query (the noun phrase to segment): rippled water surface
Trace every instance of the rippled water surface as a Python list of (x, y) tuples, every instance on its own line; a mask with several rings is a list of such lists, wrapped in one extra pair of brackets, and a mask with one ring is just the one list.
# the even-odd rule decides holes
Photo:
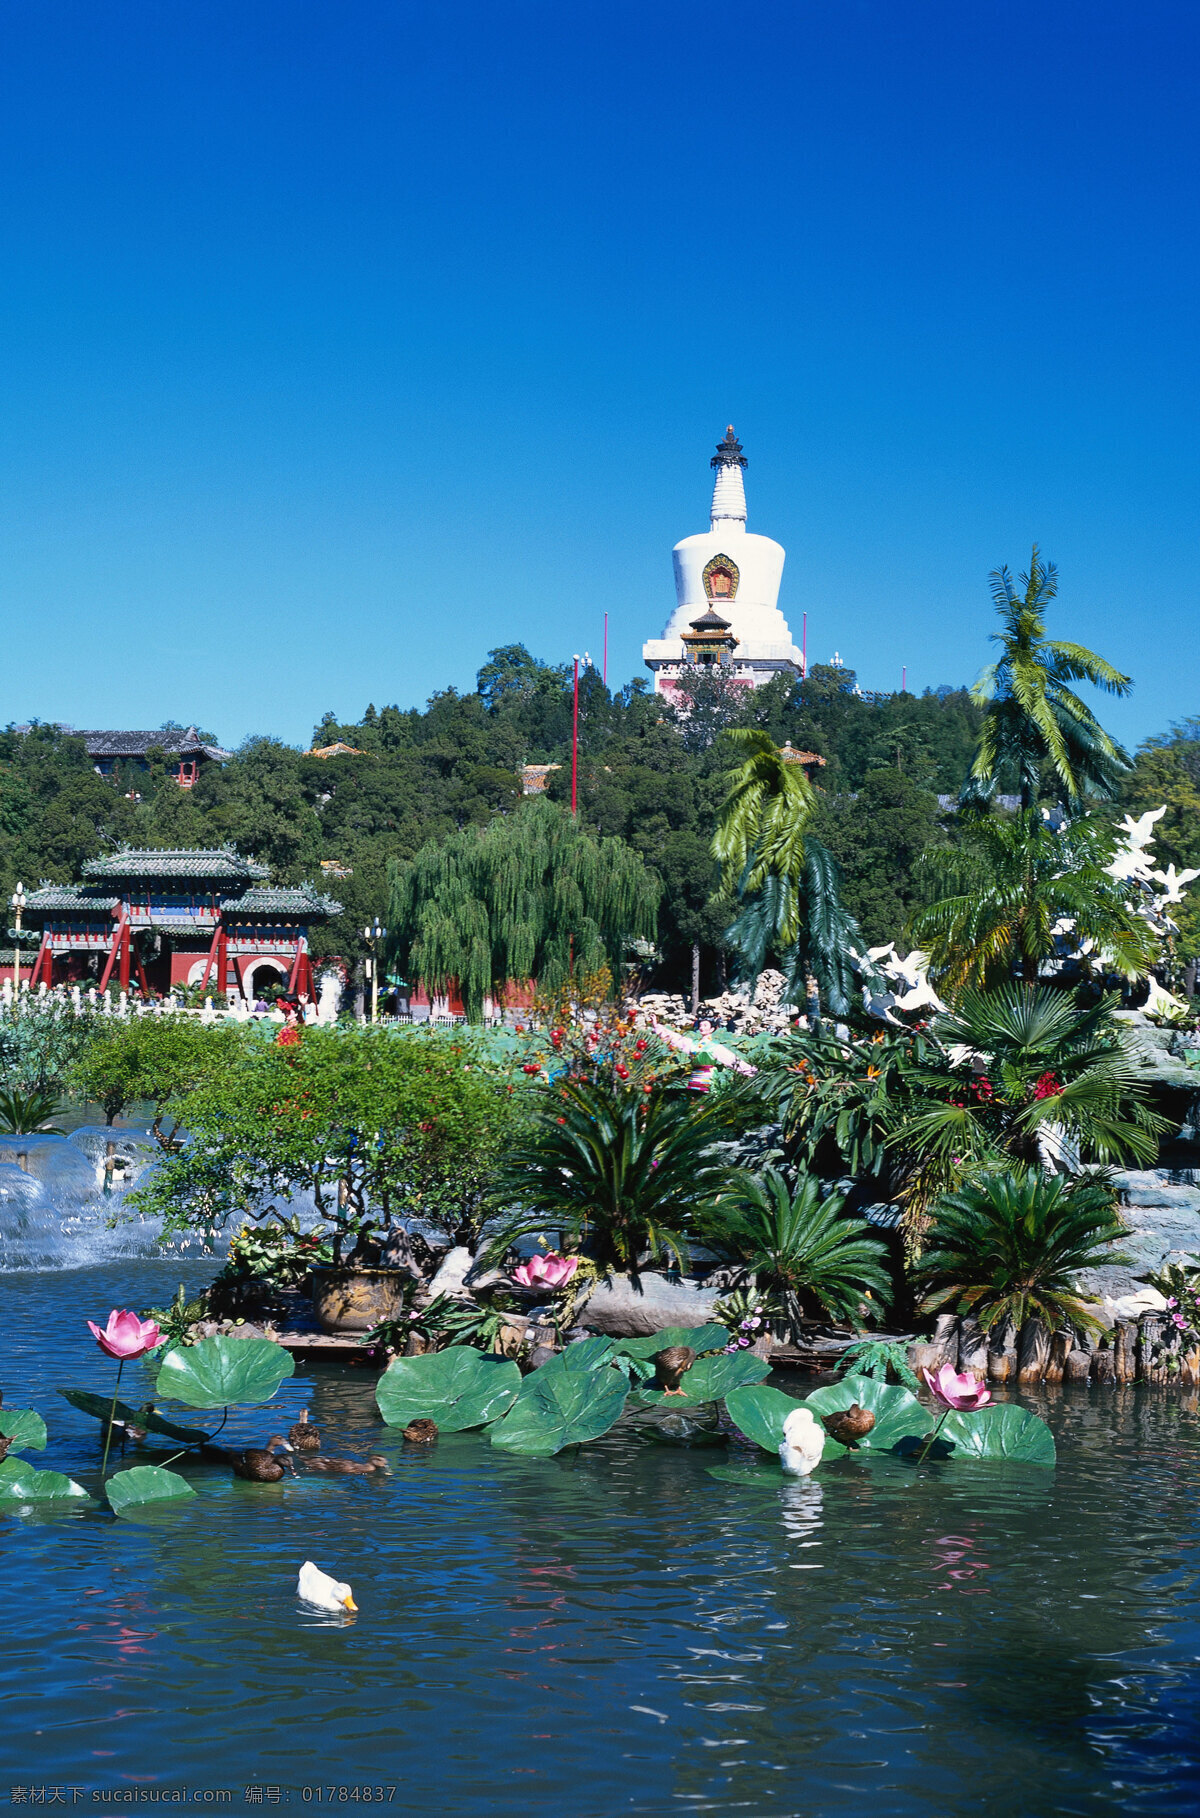
[[(7, 1619), (1, 1659), (0, 1802), (16, 1787), (81, 1788), (93, 1810), (109, 1795), (234, 1792), (225, 1810), (348, 1803), (328, 1788), (395, 1788), (391, 1810), (452, 1815), (671, 1813), (842, 1814), (1193, 1812), (1198, 1802), (1197, 1414), (1157, 1391), (1053, 1394), (1044, 1405), (1059, 1442), (1058, 1470), (849, 1459), (769, 1490), (713, 1482), (705, 1470), (721, 1452), (649, 1446), (619, 1432), (569, 1458), (528, 1462), (490, 1449), (478, 1435), (451, 1437), (413, 1457), (375, 1421), (372, 1373), (329, 1368), (287, 1382), (272, 1405), (233, 1422), (243, 1440), (262, 1440), (309, 1404), (329, 1450), (379, 1448), (393, 1460), (393, 1477), (242, 1485), (214, 1466), (187, 1466), (199, 1499), (154, 1521), (118, 1521), (99, 1509), (37, 1518), (0, 1517)], [(45, 1463), (96, 1487), (99, 1429), (54, 1396), (57, 1384), (111, 1385), (82, 1319), (170, 1297), (180, 1269), (142, 1261), (68, 1273), (0, 1276), (0, 1379), (6, 1406), (36, 1405), (52, 1427)], [(297, 1605), (295, 1572), (308, 1556), (352, 1583), (361, 1613), (346, 1622)]]

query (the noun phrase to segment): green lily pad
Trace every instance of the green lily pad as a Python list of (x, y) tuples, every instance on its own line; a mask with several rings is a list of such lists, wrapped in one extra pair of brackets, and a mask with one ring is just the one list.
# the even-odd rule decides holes
[(581, 1371), (601, 1368), (610, 1362), (618, 1347), (616, 1339), (603, 1335), (596, 1335), (588, 1339), (568, 1345), (546, 1368), (562, 1366), (574, 1371)]
[(267, 1339), (235, 1339), (215, 1335), (188, 1347), (172, 1348), (163, 1356), (156, 1384), (158, 1398), (179, 1401), (191, 1407), (214, 1409), (236, 1404), (267, 1402), (283, 1381), (294, 1374), (294, 1361), (289, 1351)]
[(104, 1488), (109, 1503), (114, 1513), (177, 1501), (196, 1496), (192, 1487), (178, 1474), (159, 1467), (137, 1466), (116, 1473), (106, 1481)]
[[(136, 1409), (118, 1401), (113, 1412), (115, 1421), (135, 1425), (187, 1444), (205, 1444), (212, 1436), (207, 1432), (177, 1424), (150, 1410)], [(59, 1389), (59, 1393), (73, 1406), (106, 1424), (113, 1406), (111, 1397), (76, 1389)]]
[(636, 1394), (639, 1401), (646, 1404), (660, 1404), (666, 1399), (668, 1406), (719, 1400), (746, 1384), (759, 1382), (771, 1372), (767, 1361), (748, 1352), (727, 1354), (723, 1352), (701, 1357), (682, 1377), (680, 1383), (682, 1395), (648, 1387), (638, 1390)]
[(490, 1443), (498, 1448), (533, 1456), (551, 1456), (570, 1444), (584, 1443), (600, 1436), (614, 1424), (624, 1409), (629, 1388), (622, 1373), (608, 1366), (598, 1368), (578, 1356), (594, 1341), (586, 1341), (569, 1349), (524, 1379), (517, 1397), (505, 1418), (490, 1430)]
[(719, 1481), (777, 1491), (787, 1479), (780, 1468), (772, 1469), (765, 1464), (755, 1467), (717, 1466), (707, 1468), (706, 1475)]
[[(798, 1408), (807, 1404), (762, 1383), (738, 1387), (725, 1398), (726, 1411), (738, 1430), (777, 1461), (786, 1418)], [(847, 1449), (827, 1435), (821, 1462), (844, 1455)]]
[(455, 1346), (436, 1353), (394, 1360), (377, 1383), (376, 1401), (384, 1421), (393, 1428), (403, 1428), (416, 1418), (433, 1418), (441, 1432), (456, 1432), (491, 1423), (506, 1414), (521, 1388), (521, 1373), (516, 1363), (497, 1357), (488, 1357), (470, 1346)]
[(1014, 1461), (1052, 1468), (1057, 1464), (1054, 1438), (1044, 1421), (1027, 1409), (1011, 1403), (989, 1405), (973, 1413), (950, 1412), (940, 1432), (939, 1441), (949, 1442), (953, 1458), (968, 1457), (984, 1461)]
[(83, 1499), (87, 1499), (89, 1493), (80, 1485), (61, 1473), (47, 1470), (37, 1470), (22, 1459), (8, 1459), (0, 1462), (0, 1505), (12, 1503), (41, 1503)]
[(816, 1390), (804, 1402), (820, 1421), (825, 1415), (846, 1411), (854, 1402), (875, 1415), (875, 1428), (858, 1443), (856, 1450), (892, 1451), (907, 1437), (928, 1435), (937, 1418), (906, 1389), (899, 1385), (882, 1382), (870, 1377), (850, 1374), (832, 1385)]
[(713, 1351), (723, 1351), (729, 1340), (728, 1328), (719, 1323), (712, 1322), (698, 1327), (668, 1327), (648, 1336), (621, 1340), (617, 1346), (617, 1354), (650, 1360), (661, 1350), (671, 1347), (685, 1345), (696, 1351), (698, 1355)]
[(8, 1453), (26, 1450), (45, 1450), (47, 1445), (47, 1430), (42, 1416), (32, 1409), (0, 1409), (0, 1434), (9, 1438)]

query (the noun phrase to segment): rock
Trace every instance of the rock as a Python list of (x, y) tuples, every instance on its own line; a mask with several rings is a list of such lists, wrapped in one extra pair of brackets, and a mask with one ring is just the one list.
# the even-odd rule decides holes
[[(1110, 1349), (1097, 1349), (1091, 1356), (1091, 1379), (1098, 1384), (1113, 1385), (1116, 1381), (1115, 1353)], [(1072, 1352), (1069, 1361), (1082, 1354)]]
[(468, 1298), (466, 1279), (476, 1261), (471, 1251), (464, 1246), (455, 1246), (448, 1252), (430, 1283), (428, 1292), (430, 1300), (440, 1294), (445, 1294), (455, 1298)]
[(1018, 1344), (1018, 1358), (1017, 1379), (1020, 1384), (1036, 1383), (1042, 1381), (1050, 1354), (1051, 1341), (1049, 1332), (1042, 1320), (1030, 1319), (1025, 1322), (1021, 1329)]
[[(1064, 1364), (1064, 1380), (1068, 1382), (1087, 1383), (1093, 1371), (1093, 1358), (1085, 1351), (1076, 1348), (1068, 1351)], [(1105, 1353), (1110, 1357), (1112, 1353)]]
[(558, 1353), (553, 1345), (539, 1344), (532, 1351), (529, 1361), (531, 1369), (536, 1370), (551, 1362)]
[(673, 1280), (654, 1271), (641, 1272), (636, 1285), (628, 1275), (616, 1275), (599, 1282), (586, 1301), (578, 1304), (576, 1318), (592, 1332), (621, 1337), (649, 1336), (664, 1328), (674, 1326), (700, 1326), (712, 1319), (718, 1295), (715, 1290), (698, 1286), (685, 1280)]

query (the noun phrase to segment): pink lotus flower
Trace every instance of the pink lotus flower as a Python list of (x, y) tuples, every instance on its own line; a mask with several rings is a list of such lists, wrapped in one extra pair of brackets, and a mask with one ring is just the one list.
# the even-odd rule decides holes
[(533, 1289), (545, 1288), (556, 1289), (568, 1282), (577, 1270), (580, 1260), (576, 1257), (566, 1257), (552, 1253), (544, 1255), (536, 1254), (513, 1271), (512, 1279), (520, 1286)]
[(968, 1412), (978, 1409), (990, 1402), (991, 1396), (982, 1379), (969, 1372), (957, 1373), (948, 1365), (943, 1365), (935, 1375), (926, 1368), (921, 1372), (930, 1391), (947, 1409)]
[(162, 1341), (160, 1330), (155, 1321), (142, 1321), (133, 1311), (113, 1309), (110, 1314), (106, 1327), (102, 1329), (92, 1321), (87, 1322), (98, 1344), (105, 1353), (121, 1362), (138, 1358), (157, 1347)]

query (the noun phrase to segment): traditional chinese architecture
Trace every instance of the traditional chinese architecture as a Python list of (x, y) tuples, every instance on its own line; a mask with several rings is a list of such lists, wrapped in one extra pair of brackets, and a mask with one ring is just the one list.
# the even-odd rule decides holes
[(161, 749), (176, 781), (184, 788), (192, 788), (205, 764), (227, 762), (230, 753), (206, 741), (192, 725), (188, 729), (166, 728), (149, 731), (83, 730), (73, 735), (81, 739), (98, 772), (115, 780), (132, 779), (134, 774), (149, 770), (149, 752)]
[(671, 697), (690, 664), (718, 665), (732, 683), (755, 688), (781, 671), (802, 676), (805, 661), (777, 604), (786, 551), (774, 540), (748, 532), (743, 471), (748, 463), (731, 425), (711, 462), (715, 475), (709, 530), (680, 540), (673, 553), (677, 605), (660, 639), (645, 642), (642, 657), (654, 676), (655, 693)]
[(290, 990), (316, 996), (308, 945), (309, 928), (341, 912), (341, 905), (306, 884), (295, 887), (270, 886), (268, 869), (226, 845), (214, 850), (161, 850), (125, 848), (83, 864), (84, 883), (68, 886), (46, 885), (26, 898), (26, 923), (43, 930), (29, 984), (93, 981), (103, 990), (113, 983), (126, 991), (134, 980), (145, 991), (167, 992), (172, 985), (210, 985), (217, 997), (234, 987), (249, 1000), (268, 983), (286, 983)]

